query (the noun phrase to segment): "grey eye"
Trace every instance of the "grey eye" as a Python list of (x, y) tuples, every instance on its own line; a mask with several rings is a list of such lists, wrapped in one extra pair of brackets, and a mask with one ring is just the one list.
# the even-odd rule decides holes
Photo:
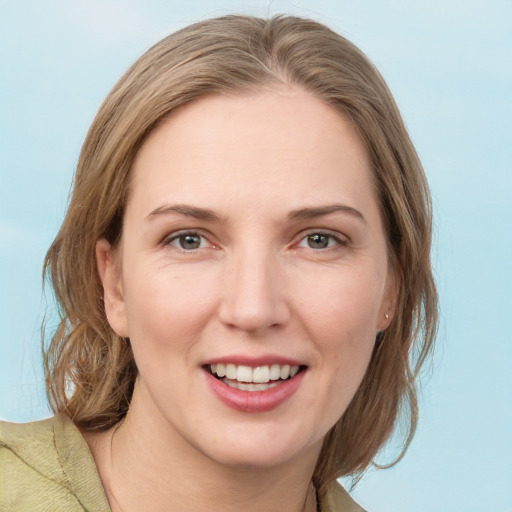
[(310, 248), (315, 249), (319, 249), (328, 248), (329, 244), (332, 237), (328, 235), (318, 233), (307, 235), (307, 243)]
[(196, 249), (200, 247), (201, 243), (201, 238), (199, 235), (193, 234), (187, 234), (179, 237), (179, 243), (181, 248), (186, 249)]
[(169, 243), (183, 250), (193, 250), (201, 248), (203, 244), (203, 237), (196, 233), (183, 233), (172, 238)]

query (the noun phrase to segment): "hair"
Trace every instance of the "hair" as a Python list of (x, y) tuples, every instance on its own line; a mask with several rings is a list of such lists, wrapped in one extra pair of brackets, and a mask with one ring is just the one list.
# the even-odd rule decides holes
[(138, 59), (114, 87), (99, 110), (86, 137), (77, 166), (71, 199), (63, 224), (46, 257), (43, 272), (53, 287), (58, 305), (59, 323), (48, 346), (43, 348), (48, 396), (54, 412), (67, 414), (82, 429), (104, 430), (119, 422), (127, 413), (137, 372), (129, 340), (115, 334), (107, 321), (103, 301), (103, 291), (95, 260), (95, 243), (104, 237), (114, 246), (121, 236), (123, 217), (130, 185), (130, 172), (135, 156), (153, 129), (176, 109), (208, 94), (249, 94), (279, 83), (303, 88), (344, 114), (360, 135), (368, 151), (388, 244), (389, 260), (397, 279), (396, 312), (388, 328), (379, 336), (363, 381), (345, 413), (327, 435), (312, 479), (320, 495), (335, 477), (360, 475), (373, 462), (379, 450), (390, 437), (403, 416), (409, 423), (400, 459), (413, 437), (418, 417), (416, 378), (433, 347), (437, 326), (437, 295), (430, 262), (432, 227), (431, 199), (423, 169), (390, 91), (377, 69), (357, 47), (322, 24), (298, 17), (278, 16), (268, 19), (232, 15), (193, 24), (161, 40)]

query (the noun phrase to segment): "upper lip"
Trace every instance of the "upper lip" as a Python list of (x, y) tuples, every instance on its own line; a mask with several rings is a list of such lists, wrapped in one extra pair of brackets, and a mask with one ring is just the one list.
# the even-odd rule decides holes
[(304, 362), (297, 359), (279, 355), (274, 355), (270, 354), (254, 357), (243, 354), (236, 355), (236, 354), (216, 357), (207, 360), (202, 363), (202, 366), (221, 363), (224, 364), (231, 364), (248, 366), (252, 368), (274, 364), (294, 366), (307, 366)]

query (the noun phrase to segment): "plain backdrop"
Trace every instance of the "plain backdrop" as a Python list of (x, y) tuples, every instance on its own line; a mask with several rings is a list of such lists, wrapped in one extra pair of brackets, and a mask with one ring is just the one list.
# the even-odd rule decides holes
[[(145, 49), (167, 34), (194, 21), (233, 12), (264, 16), (283, 12), (312, 17), (334, 28), (362, 48), (380, 69), (394, 93), (427, 172), (433, 194), (436, 219), (434, 258), (442, 312), (437, 350), (431, 368), (424, 373), (421, 396), (421, 418), (417, 434), (404, 460), (389, 470), (370, 470), (352, 493), (363, 506), (376, 512), (512, 512), (512, 199), (512, 0), (360, 0), (248, 1), (80, 0), (0, 0), (0, 417), (13, 421), (27, 421), (48, 416), (41, 365), (39, 327), (46, 305), (42, 297), (40, 273), (43, 257), (63, 218), (72, 176), (83, 138), (103, 98), (123, 72)], [(383, 462), (397, 450), (393, 446), (381, 456)]]

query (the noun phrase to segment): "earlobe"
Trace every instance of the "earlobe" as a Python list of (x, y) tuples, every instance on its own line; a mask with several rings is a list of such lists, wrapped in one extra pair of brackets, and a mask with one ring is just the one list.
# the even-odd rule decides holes
[(381, 309), (377, 323), (377, 333), (381, 333), (387, 329), (391, 323), (393, 315), (392, 314), (389, 309), (385, 308)]
[(390, 271), (388, 277), (386, 284), (386, 289), (381, 306), (377, 323), (377, 328), (379, 332), (385, 331), (390, 325), (395, 314), (398, 295), (398, 285), (396, 276), (394, 272)]
[(96, 247), (96, 259), (98, 272), (103, 288), (103, 295), (105, 311), (108, 321), (112, 329), (121, 337), (129, 337), (126, 316), (126, 310), (123, 293), (121, 265), (115, 252), (110, 243), (106, 239), (97, 240)]

